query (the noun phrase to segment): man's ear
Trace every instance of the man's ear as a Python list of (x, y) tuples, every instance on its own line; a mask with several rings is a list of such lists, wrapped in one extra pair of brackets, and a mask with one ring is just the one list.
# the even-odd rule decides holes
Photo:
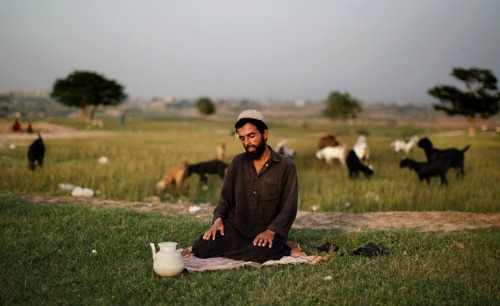
[(267, 143), (268, 135), (268, 131), (269, 130), (265, 129), (263, 135), (263, 137)]

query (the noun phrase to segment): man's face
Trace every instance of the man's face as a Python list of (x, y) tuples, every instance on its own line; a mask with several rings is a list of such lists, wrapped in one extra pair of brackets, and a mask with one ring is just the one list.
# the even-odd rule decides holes
[(251, 159), (256, 159), (260, 157), (264, 151), (267, 144), (266, 142), (268, 130), (264, 130), (264, 135), (262, 135), (254, 125), (250, 123), (246, 123), (245, 125), (238, 129), (237, 128), (237, 133), (242, 144), (246, 151), (247, 156)]

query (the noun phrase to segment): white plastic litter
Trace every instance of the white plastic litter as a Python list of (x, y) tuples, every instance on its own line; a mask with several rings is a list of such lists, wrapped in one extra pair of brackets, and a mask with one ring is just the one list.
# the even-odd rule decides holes
[(200, 206), (190, 206), (189, 208), (189, 212), (196, 212), (202, 209), (201, 208)]
[(91, 197), (94, 195), (94, 191), (92, 189), (86, 188), (82, 188), (77, 186), (73, 189), (72, 193), (71, 193), (73, 197)]
[(58, 186), (61, 190), (66, 191), (72, 191), (76, 186), (72, 184), (66, 183), (61, 183), (59, 184), (58, 185)]
[(98, 160), (99, 163), (101, 164), (105, 164), (109, 161), (107, 157), (105, 156), (101, 156)]

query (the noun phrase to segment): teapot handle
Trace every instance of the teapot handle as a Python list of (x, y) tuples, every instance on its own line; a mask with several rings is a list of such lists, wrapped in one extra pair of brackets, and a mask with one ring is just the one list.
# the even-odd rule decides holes
[(156, 254), (156, 250), (155, 245), (154, 243), (150, 243), (151, 248), (153, 257), (154, 260), (154, 255)]

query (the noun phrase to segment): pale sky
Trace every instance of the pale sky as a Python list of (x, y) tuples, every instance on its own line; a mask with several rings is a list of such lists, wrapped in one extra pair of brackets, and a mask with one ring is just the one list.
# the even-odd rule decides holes
[(430, 87), (441, 84), (458, 84), (449, 74), (454, 67), (476, 67), (489, 69), (500, 79), (500, 1), (494, 0), (260, 0), (0, 0), (0, 90), (50, 90), (56, 79), (65, 77), (76, 69), (97, 72), (124, 85), (129, 96), (135, 98), (167, 97), (194, 98), (205, 96), (216, 98), (251, 99), (323, 100), (334, 90), (345, 92), (364, 102), (386, 101), (437, 102), (426, 93)]

